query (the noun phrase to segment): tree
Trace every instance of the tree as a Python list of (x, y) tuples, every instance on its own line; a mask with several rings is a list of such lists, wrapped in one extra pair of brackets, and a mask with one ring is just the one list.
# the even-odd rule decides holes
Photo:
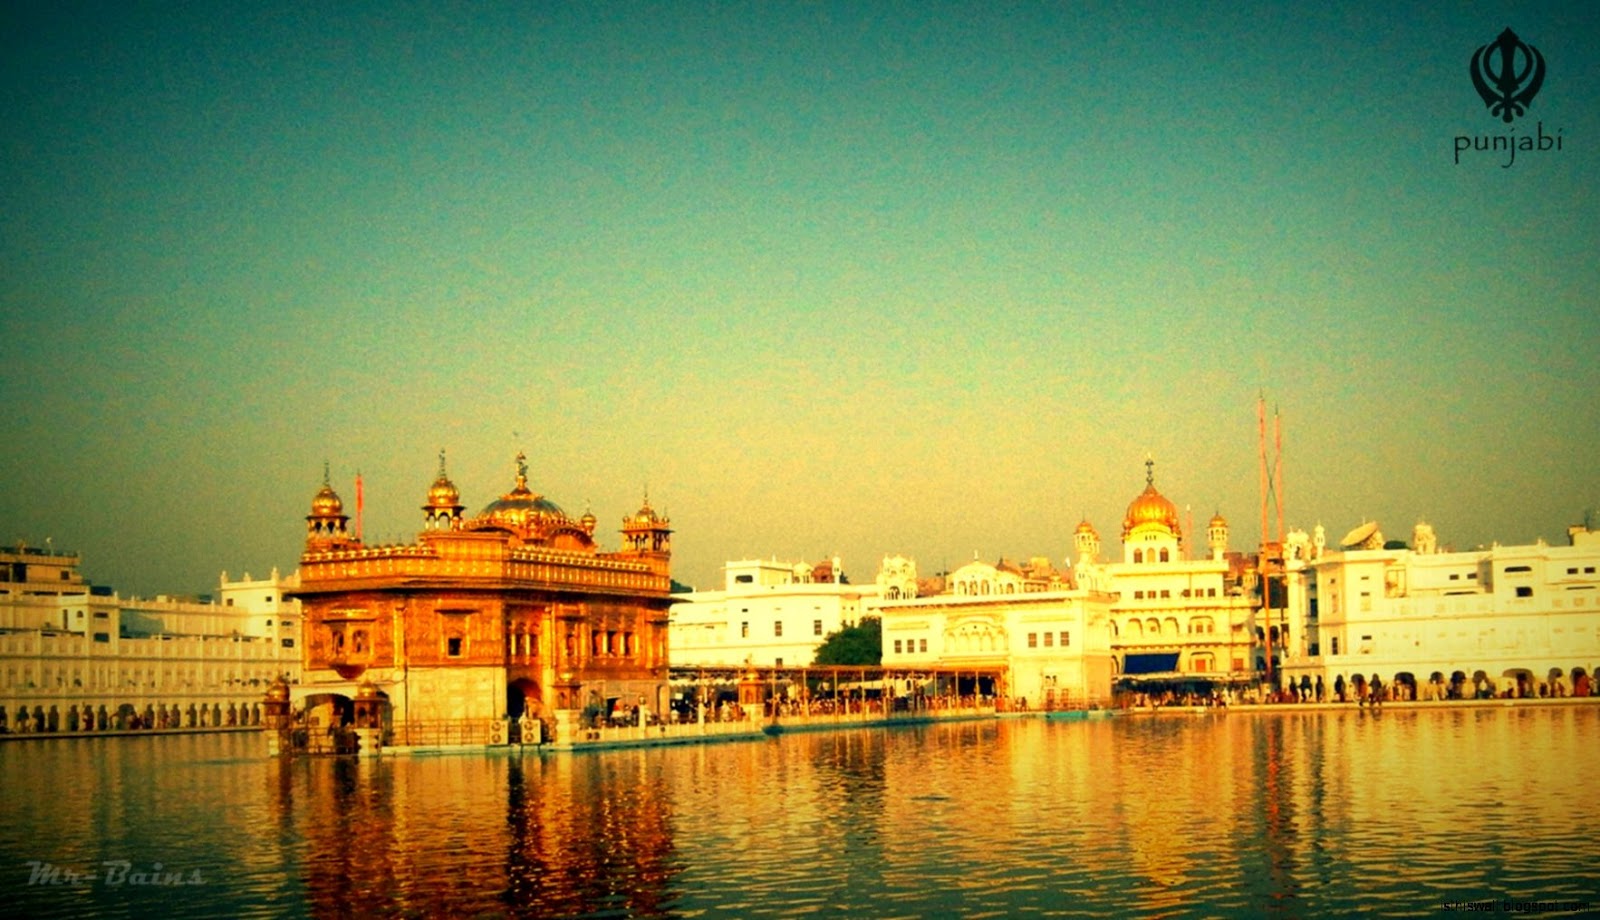
[(877, 617), (864, 617), (856, 625), (845, 627), (828, 635), (816, 652), (813, 664), (817, 666), (828, 665), (851, 666), (877, 666), (881, 664), (882, 651), (881, 623)]

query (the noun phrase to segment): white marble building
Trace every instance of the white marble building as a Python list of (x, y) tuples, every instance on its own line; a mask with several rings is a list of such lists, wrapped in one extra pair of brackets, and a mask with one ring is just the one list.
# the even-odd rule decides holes
[[(19, 545), (0, 548), (0, 724), (7, 730), (82, 730), (85, 706), (95, 715), (96, 729), (127, 725), (136, 714), (143, 725), (153, 715), (181, 725), (211, 725), (255, 711), (270, 683), (281, 675), (297, 681), (300, 669), (298, 604), (282, 597), (294, 580), (274, 572), (269, 579), (220, 580), (221, 602), (159, 596), (153, 599), (127, 597), (87, 583), (80, 573), (78, 555)], [(106, 725), (98, 724), (101, 711), (107, 715)]]
[(1330, 686), (1341, 677), (1347, 686), (1377, 678), (1419, 698), (1493, 695), (1566, 695), (1592, 683), (1600, 658), (1600, 533), (1580, 525), (1569, 528), (1567, 545), (1531, 544), (1456, 552), (1440, 551), (1432, 529), (1423, 523), (1416, 528), (1410, 548), (1387, 549), (1375, 526), (1367, 525), (1345, 539), (1355, 545), (1325, 553), (1307, 567), (1307, 598), (1302, 610), (1309, 642), (1304, 658), (1290, 664), (1302, 672), (1320, 675)]
[(755, 560), (728, 562), (725, 567), (725, 586), (720, 590), (698, 591), (675, 595), (669, 614), (669, 661), (673, 668), (700, 666), (807, 666), (828, 635), (857, 622), (879, 598), (878, 584), (855, 585), (845, 582), (839, 559), (817, 564)]
[[(1109, 627), (1112, 595), (1098, 590), (1073, 588), (1066, 576), (1036, 558), (1025, 567), (1003, 561), (997, 565), (975, 560), (949, 574), (940, 593), (878, 601), (883, 631), (883, 666), (913, 670), (917, 667), (1004, 669), (1007, 676), (1001, 695), (1032, 707), (1074, 707), (1109, 702), (1113, 667)], [(904, 558), (895, 556), (892, 565), (904, 574)]]

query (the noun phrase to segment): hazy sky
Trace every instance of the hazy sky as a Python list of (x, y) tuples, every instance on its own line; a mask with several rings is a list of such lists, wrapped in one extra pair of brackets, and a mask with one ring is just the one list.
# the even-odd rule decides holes
[[(729, 558), (842, 559), (855, 580), (870, 580), (883, 553), (907, 553), (928, 573), (973, 557), (1068, 556), (1073, 527), (1087, 514), (1112, 552), (1151, 453), (1159, 487), (1201, 525), (1217, 510), (1234, 522), (1233, 547), (1252, 548), (1259, 532), (1256, 395), (1282, 409), (1289, 526), (1325, 523), (1333, 537), (1369, 518), (1400, 539), (1425, 518), (1448, 545), (1556, 540), (1600, 502), (1600, 200), (1600, 7), (1595, 4), (966, 3), (48, 4), (0, 6), (0, 538), (81, 551), (89, 577), (129, 593), (214, 591), (217, 573), (294, 568), (325, 458), (349, 510), (362, 471), (368, 542), (413, 537), (441, 446), (470, 511), (510, 488), (516, 451), (527, 451), (533, 485), (576, 516), (593, 507), (607, 548), (644, 491), (673, 517), (677, 579), (712, 587)], [(1527, 115), (1509, 126), (1489, 114), (1468, 76), (1471, 54), (1509, 26), (1543, 54), (1548, 74)], [(1561, 150), (1454, 155), (1456, 136), (1537, 135), (1539, 123)]]

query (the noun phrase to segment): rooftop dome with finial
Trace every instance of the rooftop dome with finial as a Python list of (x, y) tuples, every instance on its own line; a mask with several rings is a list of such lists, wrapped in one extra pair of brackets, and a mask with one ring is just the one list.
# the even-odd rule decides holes
[(324, 469), (324, 480), (320, 489), (313, 498), (311, 505), (311, 515), (320, 517), (335, 516), (342, 514), (342, 501), (335, 491), (331, 488), (328, 464), (325, 460)]
[(648, 526), (664, 523), (666, 519), (657, 513), (651, 505), (647, 494), (640, 509), (633, 516), (624, 519), (625, 524)]
[(460, 497), (459, 492), (447, 475), (445, 457), (445, 452), (442, 448), (439, 453), (439, 467), (437, 477), (429, 489), (427, 499), (427, 507), (444, 509), (458, 506)]
[(1208, 528), (1227, 527), (1227, 521), (1218, 511), (1208, 523)]
[(1086, 516), (1077, 526), (1075, 533), (1093, 535), (1097, 536), (1097, 532)]
[(1135, 529), (1148, 525), (1160, 526), (1175, 536), (1182, 530), (1176, 505), (1157, 491), (1153, 483), (1153, 459), (1147, 458), (1147, 486), (1128, 506), (1124, 521), (1123, 535), (1126, 539)]
[(560, 532), (581, 533), (581, 528), (573, 522), (557, 504), (530, 489), (528, 485), (526, 455), (519, 452), (516, 459), (516, 481), (513, 489), (487, 505), (471, 523), (470, 529), (495, 528), (510, 531), (529, 541), (543, 542)]

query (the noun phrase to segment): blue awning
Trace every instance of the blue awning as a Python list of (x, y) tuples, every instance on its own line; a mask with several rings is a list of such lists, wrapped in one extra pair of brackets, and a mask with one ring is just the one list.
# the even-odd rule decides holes
[(1177, 671), (1178, 652), (1162, 652), (1160, 653), (1131, 653), (1126, 655), (1122, 673), (1126, 675), (1168, 673)]

